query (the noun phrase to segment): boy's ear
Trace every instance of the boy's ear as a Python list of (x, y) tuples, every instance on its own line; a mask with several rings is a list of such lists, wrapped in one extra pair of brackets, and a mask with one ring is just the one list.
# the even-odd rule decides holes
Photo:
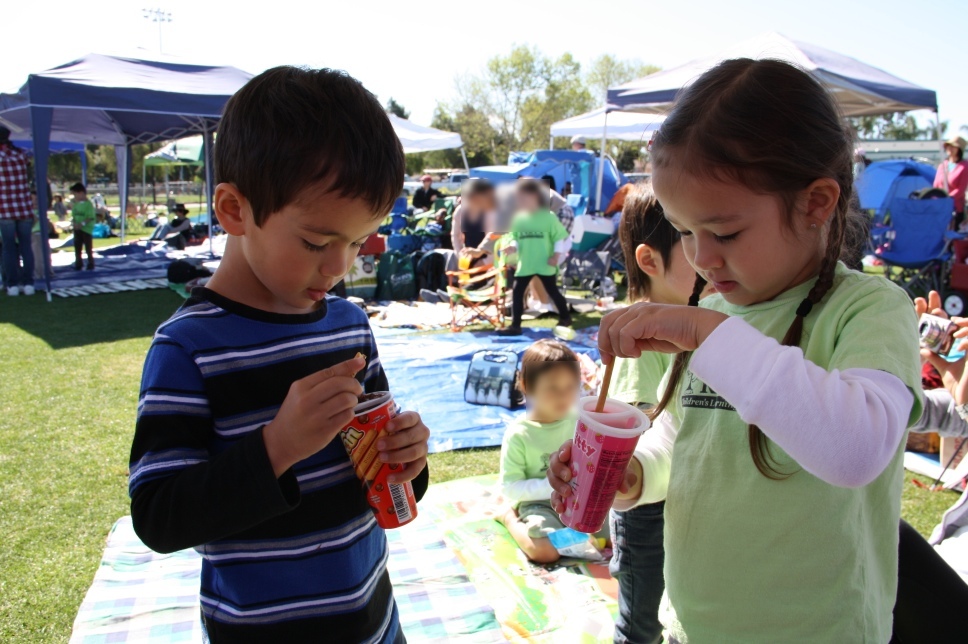
[(635, 257), (638, 267), (647, 275), (651, 277), (661, 275), (663, 271), (662, 259), (660, 255), (654, 251), (651, 247), (646, 244), (639, 244), (635, 250)]
[(245, 211), (249, 206), (244, 196), (232, 183), (220, 183), (215, 188), (213, 202), (215, 212), (219, 224), (229, 235), (240, 236), (244, 235), (247, 221), (251, 221), (251, 217), (247, 217)]

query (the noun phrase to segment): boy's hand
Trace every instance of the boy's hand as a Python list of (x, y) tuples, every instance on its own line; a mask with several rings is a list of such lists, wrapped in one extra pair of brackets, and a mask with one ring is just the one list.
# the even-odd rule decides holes
[(603, 364), (610, 364), (615, 357), (637, 358), (645, 351), (672, 353), (695, 350), (729, 316), (712, 310), (676, 305), (639, 303), (608, 313), (602, 320), (599, 332), (599, 346)]
[(378, 442), (377, 447), (380, 451), (379, 456), (384, 463), (404, 464), (403, 470), (388, 477), (388, 483), (403, 483), (415, 479), (426, 465), (430, 432), (416, 412), (408, 411), (399, 414), (387, 423), (386, 430), (390, 435)]
[(365, 366), (365, 359), (361, 357), (343, 362), (310, 375), (293, 383), (277, 415), (263, 430), (263, 438), (269, 459), (277, 478), (296, 463), (316, 453), (330, 443), (344, 427), (352, 421), (354, 408), (358, 403), (358, 396), (364, 392), (362, 386), (353, 376)]
[(546, 263), (550, 266), (556, 266), (558, 265), (559, 255), (558, 253), (553, 253)]

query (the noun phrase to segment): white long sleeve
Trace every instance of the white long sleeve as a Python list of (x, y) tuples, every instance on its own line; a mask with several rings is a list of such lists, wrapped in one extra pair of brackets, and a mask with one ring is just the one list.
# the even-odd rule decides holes
[(733, 317), (721, 323), (693, 355), (689, 367), (692, 372), (733, 406), (744, 421), (756, 425), (808, 472), (830, 484), (845, 487), (860, 487), (872, 482), (887, 466), (894, 456), (905, 431), (914, 400), (913, 394), (898, 377), (882, 371), (860, 368), (828, 371), (804, 358), (801, 348), (783, 346), (739, 318)]
[(553, 489), (547, 479), (543, 477), (539, 479), (525, 479), (502, 484), (502, 493), (507, 499), (515, 504), (533, 501), (549, 501), (553, 491)]
[(644, 477), (641, 495), (636, 499), (614, 500), (613, 509), (620, 511), (624, 511), (639, 505), (658, 502), (664, 500), (667, 493), (671, 469), (672, 451), (678, 428), (671, 414), (664, 412), (653, 423), (652, 427), (639, 439), (633, 458), (638, 460), (642, 467)]

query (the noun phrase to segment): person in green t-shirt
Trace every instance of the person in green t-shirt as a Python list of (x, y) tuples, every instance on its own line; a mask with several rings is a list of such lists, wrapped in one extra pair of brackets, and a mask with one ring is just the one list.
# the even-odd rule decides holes
[(560, 342), (548, 339), (535, 342), (523, 353), (519, 385), (525, 395), (528, 407), (526, 417), (509, 426), (503, 438), (499, 479), (503, 495), (513, 506), (500, 519), (528, 558), (539, 563), (550, 563), (558, 560), (559, 555), (548, 538), (548, 534), (565, 527), (550, 505), (551, 488), (545, 476), (551, 454), (566, 440), (574, 435), (577, 418), (576, 406), (580, 387), (580, 369), (577, 354)]
[[(697, 643), (892, 642), (893, 611), (897, 597), (899, 529), (905, 434), (922, 409), (917, 320), (907, 293), (883, 277), (849, 270), (839, 259), (850, 254), (854, 232), (852, 141), (832, 96), (808, 72), (779, 60), (733, 59), (712, 67), (682, 92), (651, 143), (652, 186), (667, 218), (682, 235), (685, 255), (698, 274), (694, 295), (710, 282), (717, 293), (689, 306), (638, 303), (604, 317), (598, 334), (603, 363), (652, 351), (676, 354), (650, 430), (640, 439), (614, 507), (623, 509), (665, 498), (665, 579), (671, 614), (662, 617), (669, 641)], [(553, 506), (563, 510), (569, 491), (571, 448), (567, 445), (553, 456), (548, 470)]]
[[(661, 636), (659, 606), (665, 586), (663, 574), (664, 499), (621, 512), (613, 510), (609, 518), (614, 552), (609, 566), (611, 574), (619, 581), (619, 612), (616, 618), (615, 633), (617, 642), (658, 642)], [(617, 232), (625, 260), (629, 301), (687, 305), (696, 279), (695, 271), (686, 259), (679, 233), (665, 218), (661, 207), (648, 185), (636, 185), (626, 195)], [(608, 397), (644, 408), (654, 407), (659, 401), (660, 384), (672, 361), (671, 354), (644, 351), (639, 358), (616, 358)]]
[(74, 202), (71, 213), (73, 226), (75, 257), (75, 269), (80, 271), (83, 267), (82, 260), (82, 249), (86, 249), (88, 259), (87, 270), (94, 270), (93, 245), (93, 232), (96, 221), (96, 210), (88, 198), (85, 185), (79, 182), (70, 187)]
[(512, 222), (509, 235), (516, 250), (517, 261), (512, 298), (512, 322), (510, 326), (496, 332), (500, 335), (520, 335), (525, 295), (532, 278), (539, 279), (554, 303), (559, 315), (558, 326), (570, 327), (572, 323), (567, 302), (557, 286), (558, 260), (568, 236), (568, 232), (556, 215), (549, 210), (548, 190), (539, 181), (530, 178), (519, 180), (516, 189), (518, 211)]

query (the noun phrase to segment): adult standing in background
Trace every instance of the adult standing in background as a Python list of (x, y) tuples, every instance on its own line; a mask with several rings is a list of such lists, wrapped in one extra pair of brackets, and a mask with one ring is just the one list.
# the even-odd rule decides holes
[(964, 151), (968, 143), (961, 135), (948, 140), (944, 144), (944, 149), (947, 158), (939, 164), (933, 186), (937, 188), (945, 189), (954, 200), (954, 219), (956, 228), (961, 224), (965, 217), (966, 191), (968, 187), (968, 163), (964, 159)]
[(571, 137), (571, 149), (574, 151), (586, 151), (586, 142), (585, 137), (578, 135)]
[(422, 187), (416, 190), (412, 202), (413, 209), (429, 210), (433, 205), (437, 198), (441, 197), (441, 193), (436, 189), (432, 187), (433, 178), (429, 175), (425, 175), (421, 177)]
[(3, 243), (2, 254), (4, 273), (4, 285), (9, 296), (17, 296), (22, 291), (26, 295), (33, 295), (34, 257), (32, 247), (33, 212), (28, 177), (28, 158), (26, 152), (13, 145), (10, 140), (10, 130), (0, 125), (0, 235)]

